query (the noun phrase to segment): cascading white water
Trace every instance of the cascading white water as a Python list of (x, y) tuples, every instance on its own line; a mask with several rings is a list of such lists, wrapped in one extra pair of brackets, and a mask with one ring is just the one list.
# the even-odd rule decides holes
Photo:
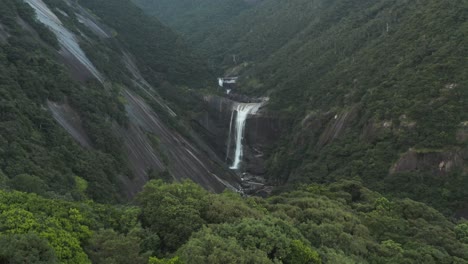
[[(259, 103), (240, 103), (235, 106), (235, 110), (237, 113), (235, 124), (235, 132), (236, 146), (234, 160), (232, 165), (229, 169), (239, 169), (239, 166), (242, 160), (243, 152), (243, 145), (242, 143), (244, 135), (246, 122), (247, 119), (250, 114), (255, 114), (263, 104), (263, 102)], [(230, 142), (228, 142), (228, 150), (229, 148)]]
[(231, 113), (230, 124), (229, 128), (228, 137), (227, 148), (225, 161), (227, 162), (227, 161), (229, 157), (230, 150), (231, 144), (231, 136), (232, 126), (234, 114), (234, 109)]

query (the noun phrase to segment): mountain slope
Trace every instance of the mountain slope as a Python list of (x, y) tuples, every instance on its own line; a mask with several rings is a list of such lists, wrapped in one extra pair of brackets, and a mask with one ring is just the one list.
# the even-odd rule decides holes
[[(128, 1), (114, 1), (107, 6), (96, 3), (72, 2), (57, 0), (35, 1), (12, 1), (2, 1), (0, 56), (2, 71), (2, 100), (1, 167), (2, 185), (8, 188), (37, 193), (49, 197), (60, 197), (79, 200), (89, 198), (103, 202), (118, 202), (134, 196), (150, 177), (173, 179), (191, 178), (211, 191), (221, 191), (227, 187), (234, 189), (239, 179), (224, 168), (222, 162), (210, 157), (210, 151), (202, 144), (194, 144), (196, 135), (187, 130), (184, 121), (185, 112), (174, 102), (168, 103), (162, 98), (190, 92), (184, 85), (197, 83), (196, 87), (203, 87), (203, 81), (211, 75), (175, 34), (155, 20), (145, 16)], [(177, 99), (186, 103), (186, 107), (196, 107), (197, 101), (195, 97)], [(132, 31), (125, 25), (115, 22), (125, 18), (141, 31)], [(132, 19), (126, 15), (135, 13), (117, 12), (121, 10), (132, 11), (139, 15)], [(114, 8), (113, 18), (102, 11)], [(94, 14), (79, 4), (89, 4)], [(150, 37), (156, 34), (162, 39), (156, 41)], [(103, 18), (97, 17), (96, 13), (102, 13)]]
[(209, 36), (210, 34), (221, 26), (230, 27), (230, 19), (237, 16), (243, 11), (251, 7), (257, 1), (233, 0), (223, 0), (219, 1), (211, 0), (203, 0), (189, 1), (185, 0), (177, 1), (162, 0), (158, 1), (148, 0), (131, 0), (148, 13), (157, 17), (164, 23), (179, 32), (191, 45), (197, 45)]
[(269, 177), (272, 182), (328, 182), (343, 178), (359, 178), (371, 187), (397, 196), (410, 197), (430, 203), (443, 210), (461, 208), (468, 204), (466, 191), (462, 188), (467, 182), (466, 128), (468, 103), (466, 46), (468, 6), (467, 1), (396, 1), (390, 0), (368, 1), (312, 1), (298, 0), (290, 1), (266, 0), (242, 11), (236, 16), (228, 17), (228, 25), (221, 24), (215, 28), (200, 26), (192, 35), (205, 34), (205, 39), (193, 45), (230, 73), (233, 69), (241, 75), (241, 93), (257, 96), (270, 95), (269, 114), (293, 119), (295, 123), (276, 148), (269, 153)]
[(180, 37), (151, 17), (144, 15), (142, 11), (128, 1), (112, 1), (112, 2), (101, 0), (97, 1), (81, 0), (78, 2), (100, 17), (105, 24), (118, 30), (116, 38), (122, 41), (127, 49), (133, 54), (139, 58), (144, 65), (142, 68), (144, 76), (150, 80), (159, 83), (165, 80), (175, 84), (182, 84), (200, 87), (204, 85), (208, 79), (213, 77), (207, 69), (205, 62), (193, 54)]
[[(119, 115), (114, 99), (104, 93), (98, 94), (102, 97), (92, 98), (87, 94), (88, 89), (81, 90), (77, 84), (71, 81), (68, 72), (60, 65), (56, 63), (55, 50), (59, 45), (53, 34), (44, 26), (33, 19), (33, 10), (25, 4), (18, 1), (2, 1), (2, 26), (8, 37), (0, 43), (2, 105), (1, 159), (2, 183), (15, 189), (43, 194), (79, 199), (84, 198), (84, 194), (77, 188), (84, 178), (89, 184), (87, 194), (99, 200), (118, 200), (120, 191), (118, 186), (113, 185), (121, 167), (117, 162), (119, 156), (113, 156), (110, 152), (96, 151), (91, 152), (81, 148), (56, 124), (44, 106), (48, 100), (60, 101), (66, 94), (72, 100), (79, 96), (83, 100), (95, 101), (102, 100), (101, 106), (112, 110), (114, 117)], [(102, 136), (100, 140), (103, 147), (113, 141), (112, 136)], [(84, 123), (91, 127), (102, 119)], [(101, 128), (94, 127), (89, 129), (96, 132)], [(49, 43), (53, 48), (46, 47), (45, 43)], [(39, 35), (44, 42), (38, 40)], [(90, 89), (95, 87), (90, 85)]]

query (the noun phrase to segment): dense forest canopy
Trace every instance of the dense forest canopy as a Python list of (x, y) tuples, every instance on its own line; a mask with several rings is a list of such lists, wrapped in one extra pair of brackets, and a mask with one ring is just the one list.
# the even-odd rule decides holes
[[(32, 7), (22, 0), (0, 0), (0, 263), (173, 263), (428, 263), (457, 264), (468, 263), (468, 221), (454, 215), (468, 205), (467, 147), (468, 89), (467, 69), (468, 1), (325, 0), (257, 1), (231, 0), (131, 0), (42, 0), (66, 28), (75, 35), (80, 47), (104, 78), (99, 80), (70, 65), (60, 41), (50, 28), (40, 22)], [(215, 194), (190, 181), (174, 182), (168, 171), (147, 171), (150, 180), (134, 198), (128, 194), (128, 183), (135, 178), (124, 150), (124, 140), (114, 131), (130, 128), (129, 108), (125, 93), (130, 91), (146, 99), (154, 95), (174, 109), (175, 118), (155, 101), (148, 101), (149, 108), (171, 128), (190, 140), (197, 140), (190, 127), (191, 119), (205, 110), (200, 99), (206, 94), (219, 94), (214, 87), (214, 72), (240, 74), (240, 93), (251, 96), (269, 96), (268, 114), (291, 120), (292, 124), (267, 154), (267, 181), (277, 187), (269, 197), (247, 197), (230, 190)], [(89, 138), (79, 143), (54, 114), (53, 105), (68, 108)], [(122, 58), (132, 58), (148, 86), (157, 87), (153, 95), (135, 86), (134, 74)], [(91, 21), (105, 27), (104, 37), (83, 22), (82, 13), (90, 14)], [(150, 141), (164, 163), (169, 163), (158, 138), (149, 134)], [(413, 170), (405, 170), (408, 161), (416, 163)], [(430, 166), (440, 156), (448, 161)]]
[(464, 222), (453, 224), (437, 211), (423, 204), (409, 200), (389, 200), (355, 182), (341, 182), (327, 186), (321, 185), (303, 186), (295, 191), (268, 198), (243, 198), (234, 193), (212, 194), (191, 182), (168, 184), (161, 181), (150, 181), (137, 198), (134, 206), (121, 207), (96, 204), (92, 202), (69, 202), (46, 199), (34, 194), (0, 191), (0, 245), (0, 260), (10, 263), (149, 263), (296, 263), (468, 263), (468, 224)]

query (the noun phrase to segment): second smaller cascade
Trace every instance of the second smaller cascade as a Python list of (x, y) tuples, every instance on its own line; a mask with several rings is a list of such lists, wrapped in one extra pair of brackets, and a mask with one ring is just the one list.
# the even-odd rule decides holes
[[(263, 106), (264, 102), (258, 103), (239, 103), (235, 105), (233, 111), (237, 112), (235, 123), (235, 154), (233, 163), (230, 169), (235, 169), (233, 170), (239, 169), (239, 166), (242, 160), (243, 154), (243, 141), (246, 123), (246, 121), (249, 115), (256, 114), (259, 109)], [(228, 142), (228, 146), (231, 144)], [(230, 138), (227, 140), (230, 141)]]

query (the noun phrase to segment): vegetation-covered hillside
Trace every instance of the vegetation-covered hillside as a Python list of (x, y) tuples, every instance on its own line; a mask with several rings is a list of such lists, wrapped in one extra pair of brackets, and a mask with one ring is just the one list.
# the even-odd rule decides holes
[[(111, 93), (104, 90), (97, 82), (93, 81), (82, 87), (71, 79), (69, 73), (64, 66), (57, 63), (55, 49), (59, 47), (55, 36), (44, 26), (35, 20), (33, 11), (29, 6), (21, 1), (1, 1), (1, 28), (9, 38), (0, 42), (0, 104), (1, 108), (0, 123), (0, 175), (2, 186), (22, 191), (31, 192), (51, 197), (60, 197), (64, 199), (82, 199), (88, 195), (100, 201), (113, 201), (121, 199), (121, 193), (116, 178), (125, 172), (125, 165), (120, 162), (116, 141), (109, 132), (109, 123), (105, 121), (107, 115), (123, 121), (122, 106)], [(59, 102), (64, 101), (65, 97), (80, 110), (84, 117), (84, 125), (93, 137), (97, 151), (84, 150), (56, 123), (45, 107), (48, 100)], [(33, 34), (17, 23), (18, 19), (33, 26), (38, 35)], [(86, 192), (80, 186), (88, 185)], [(36, 37), (41, 36), (43, 43)]]
[[(467, 40), (468, 2), (464, 0), (446, 1), (397, 1), (391, 0), (353, 1), (295, 0), (291, 1), (265, 0), (242, 11), (236, 16), (226, 16), (227, 22), (212, 29), (210, 25), (198, 27), (188, 38), (204, 34), (205, 38), (194, 45), (221, 67), (241, 69), (241, 92), (255, 96), (270, 95), (269, 111), (273, 114), (295, 120), (295, 124), (285, 136), (282, 142), (270, 154), (269, 175), (271, 182), (329, 182), (344, 178), (360, 179), (371, 188), (402, 197), (409, 197), (432, 204), (443, 210), (461, 208), (468, 204), (466, 186), (468, 179), (466, 171), (466, 141), (462, 135), (468, 119)], [(183, 32), (189, 27), (174, 23), (176, 29)], [(445, 171), (446, 162), (456, 165)], [(156, 0), (152, 4), (165, 2)], [(448, 173), (437, 173), (442, 170)]]
[(144, 14), (143, 11), (131, 3), (130, 0), (109, 1), (101, 0), (94, 1), (88, 0), (80, 0), (77, 2), (88, 8), (100, 18), (107, 25), (117, 30), (117, 34), (116, 38), (122, 41), (128, 50), (138, 58), (141, 63), (144, 76), (149, 80), (158, 83), (165, 81), (175, 84), (180, 84), (191, 85), (197, 87), (202, 87), (213, 77), (208, 70), (206, 62), (195, 55), (192, 52), (180, 37), (155, 19)]
[(217, 33), (220, 26), (230, 28), (230, 19), (235, 17), (253, 5), (257, 1), (234, 0), (182, 0), (178, 1), (162, 0), (155, 1), (153, 0), (131, 0), (141, 7), (149, 14), (153, 15), (185, 37), (189, 44), (197, 46), (212, 34)]
[[(122, 141), (114, 132), (117, 125), (125, 127), (129, 124), (121, 91), (125, 88), (134, 89), (129, 72), (122, 61), (124, 45), (132, 52), (144, 74), (154, 86), (165, 85), (164, 95), (177, 94), (175, 84), (197, 83), (201, 87), (210, 74), (175, 34), (155, 20), (146, 16), (129, 1), (114, 1), (103, 6), (97, 1), (87, 3), (92, 10), (103, 17), (95, 19), (111, 26), (108, 39), (98, 35), (84, 25), (77, 13), (78, 7), (61, 0), (44, 0), (46, 4), (71, 32), (80, 37), (80, 45), (100, 73), (105, 76), (104, 85), (86, 75), (85, 69), (76, 69), (73, 60), (65, 66), (59, 52), (63, 51), (55, 35), (44, 25), (38, 21), (32, 7), (20, 0), (6, 0), (0, 2), (0, 91), (1, 95), (0, 136), (0, 175), (2, 186), (16, 190), (32, 192), (49, 197), (58, 197), (69, 200), (80, 200), (88, 197), (103, 202), (114, 202), (126, 199), (126, 182), (134, 177), (128, 168), (128, 161), (123, 151)], [(89, 137), (86, 149), (79, 145), (52, 117), (50, 105), (63, 105), (78, 117), (73, 117)], [(103, 10), (111, 10), (113, 15), (106, 14)], [(117, 23), (124, 20), (128, 23)]]
[(335, 263), (432, 263), (436, 264), (468, 263), (468, 224), (464, 222), (453, 224), (432, 208), (420, 203), (409, 200), (389, 200), (353, 182), (342, 182), (326, 186), (310, 185), (266, 199), (256, 198), (243, 198), (234, 193), (212, 194), (192, 183), (166, 184), (160, 181), (151, 181), (137, 198), (135, 206), (117, 207), (97, 204), (92, 202), (67, 202), (42, 198), (34, 194), (0, 191), (0, 261), (7, 263), (191, 263), (205, 264), (210, 263)]
[[(128, 0), (43, 0), (53, 13), (76, 38), (85, 54), (103, 77), (98, 80), (68, 57), (62, 43), (47, 26), (40, 23), (31, 7), (21, 0), (0, 0), (0, 263), (113, 263), (117, 264), (246, 263), (344, 263), (405, 263), (468, 264), (468, 223), (451, 215), (468, 204), (467, 149), (466, 133), (467, 121), (467, 1), (322, 0), (204, 1), (134, 1), (149, 7), (162, 7), (157, 11), (145, 10), (161, 17), (173, 30), (150, 18)], [(162, 179), (149, 181), (135, 199), (129, 199), (126, 189), (134, 176), (124, 151), (124, 140), (115, 132), (129, 128), (132, 121), (125, 91), (169, 101), (176, 117), (171, 119), (156, 99), (141, 111), (155, 111), (161, 120), (157, 125), (166, 125), (188, 135), (178, 121), (199, 110), (200, 104), (193, 88), (203, 88), (213, 77), (207, 63), (225, 70), (235, 67), (241, 75), (241, 92), (252, 96), (269, 95), (271, 100), (267, 107), (270, 115), (290, 119), (295, 126), (286, 129), (282, 138), (268, 153), (268, 181), (286, 187), (275, 190), (268, 198), (246, 197), (231, 191), (215, 194), (190, 181), (172, 183), (167, 171), (156, 172), (144, 167), (152, 177)], [(55, 115), (55, 106), (65, 108), (87, 137), (79, 144)], [(125, 63), (132, 60), (137, 64), (153, 93), (135, 85), (135, 74)], [(161, 150), (161, 139), (143, 131), (139, 139), (148, 136), (154, 149)], [(175, 144), (180, 144), (190, 153), (188, 140), (173, 136)], [(105, 24), (105, 32), (95, 31), (89, 23)], [(182, 32), (194, 47), (189, 47), (176, 32)], [(195, 55), (191, 48), (196, 48), (205, 58)], [(164, 163), (172, 162), (160, 151)], [(199, 158), (191, 154), (203, 166)]]

